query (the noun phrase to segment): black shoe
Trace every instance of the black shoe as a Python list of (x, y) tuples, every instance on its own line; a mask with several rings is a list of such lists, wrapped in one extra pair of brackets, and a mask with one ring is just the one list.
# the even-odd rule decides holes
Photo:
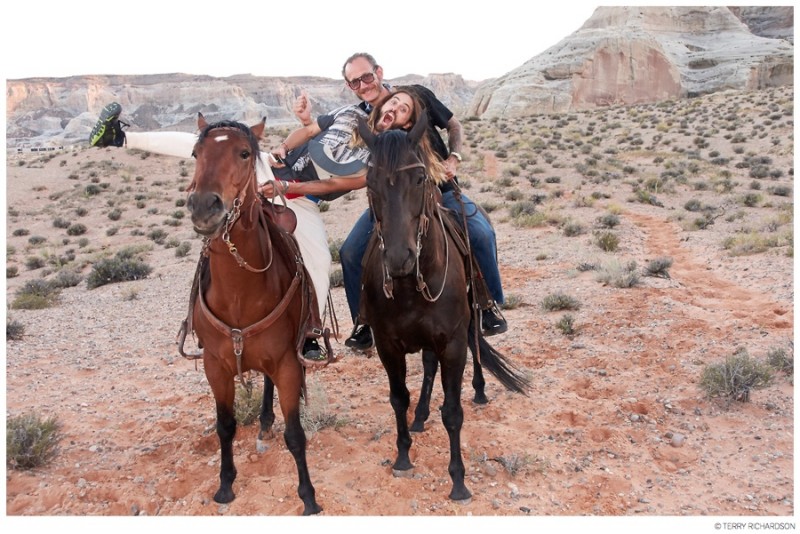
[(493, 307), (483, 310), (482, 313), (481, 325), (484, 336), (490, 336), (503, 333), (507, 331), (508, 327), (506, 320), (497, 312), (494, 306)]
[(316, 338), (306, 338), (303, 348), (303, 358), (307, 360), (315, 362), (324, 361), (326, 357), (318, 342)]
[(95, 147), (101, 147), (114, 146), (119, 147), (123, 146), (125, 139), (125, 135), (123, 131), (123, 126), (129, 125), (119, 120), (122, 109), (121, 105), (114, 101), (103, 108), (97, 121), (90, 135), (90, 146)]
[(366, 350), (374, 347), (374, 342), (370, 326), (368, 325), (356, 325), (353, 332), (349, 338), (345, 341), (345, 345), (356, 350)]

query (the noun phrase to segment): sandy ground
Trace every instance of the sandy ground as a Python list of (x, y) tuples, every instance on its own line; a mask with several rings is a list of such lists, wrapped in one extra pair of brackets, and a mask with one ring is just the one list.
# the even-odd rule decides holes
[[(763, 194), (769, 200), (730, 221), (722, 217), (706, 230), (688, 230), (679, 215), (689, 197), (722, 204), (721, 194), (682, 187), (659, 196), (664, 208), (629, 201), (631, 188), (623, 183), (595, 185), (581, 179), (568, 156), (562, 168), (548, 168), (545, 175), (563, 176), (557, 187), (540, 182), (538, 193), (562, 190), (543, 206), (590, 227), (612, 205), (620, 207), (619, 251), (607, 254), (593, 244), (591, 232), (568, 238), (556, 223), (531, 228), (516, 226), (505, 208), (514, 203), (487, 186), (498, 182), (514, 155), (499, 159), (495, 150), (480, 145), (469, 148), (462, 179), (469, 182), (468, 196), (493, 205), (505, 292), (521, 304), (504, 312), (511, 329), (488, 340), (526, 372), (534, 386), (528, 397), (507, 392), (488, 376), (488, 406), (470, 403), (470, 368), (465, 375), (463, 453), (472, 500), (468, 505), (449, 502), (448, 439), (436, 411), (412, 444), (413, 478), (394, 478), (395, 431), (386, 378), (378, 358), (352, 351), (342, 344), (351, 327), (342, 287), (331, 290), (342, 336), (333, 346), (344, 360), (308, 375), (312, 404), (336, 417), (336, 424), (308, 434), (308, 461), (323, 516), (579, 518), (585, 516), (662, 518), (721, 516), (794, 516), (794, 381), (780, 374), (769, 388), (754, 391), (749, 404), (707, 399), (698, 385), (704, 366), (722, 361), (741, 347), (761, 360), (772, 347), (793, 351), (793, 259), (785, 247), (747, 256), (730, 256), (720, 243), (740, 227), (756, 228), (779, 213), (785, 198)], [(263, 453), (256, 450), (256, 426), (240, 427), (235, 441), (236, 501), (222, 506), (211, 500), (218, 484), (219, 458), (212, 397), (201, 365), (179, 357), (174, 338), (186, 310), (189, 287), (200, 246), (186, 218), (177, 226), (163, 226), (171, 236), (193, 243), (189, 256), (178, 258), (174, 249), (155, 244), (147, 259), (154, 273), (144, 280), (87, 289), (85, 283), (64, 290), (58, 306), (42, 310), (9, 310), (8, 317), (25, 325), (24, 339), (7, 342), (6, 417), (34, 410), (62, 422), (61, 451), (50, 465), (30, 471), (7, 470), (5, 507), (9, 518), (60, 516), (295, 516), (301, 513), (295, 466), (280, 434), (284, 424), (278, 415), (278, 436)], [(7, 279), (8, 302), (23, 283), (53, 269), (27, 270), (24, 259), (35, 254), (54, 258), (72, 249), (87, 275), (92, 260), (131, 244), (151, 243), (145, 234), (169, 219), (187, 181), (180, 160), (113, 149), (80, 149), (46, 158), (34, 154), (8, 155), (7, 265), (19, 266), (19, 276)], [(636, 261), (639, 267), (660, 256), (674, 259), (669, 278), (643, 277), (637, 287), (622, 289), (598, 283), (595, 272), (576, 269), (581, 262)], [(331, 240), (342, 240), (366, 204), (363, 191), (336, 201), (324, 215)], [(747, 150), (773, 157), (773, 167), (785, 170), (779, 183), (792, 185), (792, 126), (784, 124), (782, 145), (763, 140)], [(577, 333), (568, 337), (554, 326), (565, 313), (543, 311), (541, 299), (557, 290), (570, 294), (582, 304), (573, 314)], [(51, 223), (58, 215), (87, 224), (84, 246)], [(415, 404), (422, 373), (418, 355), (409, 355), (409, 387)], [(644, 169), (652, 165), (653, 154), (643, 149), (626, 160)], [(93, 198), (79, 194), (91, 180), (111, 186)], [(721, 132), (711, 138), (723, 154), (737, 159)], [(751, 180), (737, 168), (739, 187), (729, 197), (741, 196)], [(578, 201), (596, 189), (607, 193), (589, 206)], [(708, 99), (708, 106), (729, 105), (738, 95)], [(693, 137), (675, 133), (675, 145), (691, 147)], [(107, 217), (113, 203), (124, 211), (119, 222)], [(528, 194), (532, 186), (516, 176), (514, 186)], [(138, 192), (147, 198), (139, 209), (131, 198)], [(46, 236), (45, 244), (30, 245), (29, 236)], [(436, 385), (432, 406), (442, 403), (441, 388)], [(578, 114), (578, 125), (598, 117)], [(20, 227), (30, 231), (26, 236), (12, 235)]]

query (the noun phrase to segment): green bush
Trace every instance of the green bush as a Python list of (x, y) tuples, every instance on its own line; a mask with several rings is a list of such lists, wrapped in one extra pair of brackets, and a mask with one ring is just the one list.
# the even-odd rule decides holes
[(152, 268), (141, 260), (134, 257), (126, 257), (124, 253), (119, 253), (113, 258), (101, 260), (93, 265), (92, 270), (87, 279), (87, 288), (92, 289), (107, 284), (144, 279), (152, 272)]
[(674, 261), (670, 258), (664, 257), (660, 257), (650, 261), (645, 268), (645, 275), (648, 276), (665, 278), (669, 279), (670, 278), (668, 270)]
[(546, 311), (575, 310), (580, 309), (580, 303), (577, 299), (562, 292), (557, 292), (547, 295), (542, 301), (541, 306)]
[(767, 387), (772, 381), (773, 375), (772, 369), (766, 364), (758, 361), (750, 357), (746, 349), (741, 348), (722, 363), (708, 365), (704, 370), (701, 378), (700, 385), (709, 398), (720, 397), (742, 402), (749, 402), (751, 390)]
[(260, 412), (263, 394), (263, 389), (251, 387), (249, 389), (237, 383), (234, 404), (234, 415), (237, 423), (243, 426), (248, 426), (257, 420)]
[(21, 340), (24, 335), (25, 329), (24, 325), (18, 321), (7, 318), (7, 340), (15, 340), (13, 341)]
[(570, 314), (564, 314), (559, 320), (556, 324), (556, 326), (564, 335), (569, 336), (574, 335), (575, 331), (574, 324), (574, 317)]
[(25, 283), (22, 287), (17, 290), (15, 298), (11, 305), (11, 309), (42, 309), (47, 308), (57, 303), (60, 293), (60, 288), (55, 287), (52, 283), (43, 279), (33, 279)]
[(619, 238), (614, 233), (610, 232), (596, 232), (595, 235), (595, 242), (599, 248), (607, 252), (613, 252), (617, 250), (619, 245)]
[(58, 452), (58, 445), (61, 439), (60, 425), (55, 417), (44, 419), (34, 413), (8, 418), (6, 425), (6, 445), (7, 465), (14, 469), (26, 470), (45, 465), (53, 459)]

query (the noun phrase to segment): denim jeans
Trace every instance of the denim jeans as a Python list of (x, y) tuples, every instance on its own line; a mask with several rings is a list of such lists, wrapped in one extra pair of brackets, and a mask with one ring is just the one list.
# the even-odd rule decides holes
[[(492, 299), (499, 304), (504, 303), (504, 298), (497, 261), (496, 236), (493, 228), (488, 220), (472, 201), (462, 192), (461, 196), (466, 214), (470, 245), (474, 256), (483, 276)], [(355, 324), (359, 311), (361, 289), (362, 261), (374, 227), (371, 211), (367, 209), (361, 215), (340, 248), (340, 259), (346, 296), (352, 320)], [(458, 221), (461, 222), (461, 206), (453, 191), (443, 192), (442, 205), (458, 214)]]

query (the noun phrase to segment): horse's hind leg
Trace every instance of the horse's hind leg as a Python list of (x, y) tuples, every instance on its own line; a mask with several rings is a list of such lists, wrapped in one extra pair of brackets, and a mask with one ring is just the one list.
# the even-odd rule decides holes
[[(297, 467), (299, 481), (298, 494), (304, 504), (303, 515), (310, 515), (320, 513), (322, 509), (315, 500), (315, 490), (311, 481), (306, 458), (306, 437), (300, 421), (300, 394), (302, 382), (302, 372), (299, 365), (295, 365), (291, 371), (282, 373), (275, 381), (278, 388), (278, 397), (285, 423), (284, 439), (287, 447), (294, 458)], [(287, 357), (296, 364), (296, 358), (292, 357)]]
[(474, 333), (474, 322), (471, 322), (469, 329), (469, 348), (472, 355), (473, 365), (473, 375), (472, 384), (474, 392), (473, 402), (476, 404), (488, 404), (488, 399), (485, 393), (485, 381), (480, 361), (478, 349), (476, 345), (473, 333)]
[(275, 416), (273, 405), (274, 392), (275, 388), (273, 381), (265, 374), (264, 381), (263, 398), (259, 417), (260, 425), (260, 431), (258, 437), (258, 441), (274, 437), (273, 427)]
[(438, 366), (438, 361), (435, 354), (429, 350), (423, 350), (422, 355), (423, 366), (424, 372), (420, 395), (415, 412), (415, 416), (410, 429), (411, 432), (420, 432), (424, 431), (424, 424), (427, 420), (430, 414), (430, 404), (433, 387)]
[(472, 496), (465, 484), (465, 468), (461, 454), (460, 435), (463, 422), (463, 411), (460, 396), (465, 362), (461, 359), (461, 363), (455, 362), (448, 364), (444, 361), (442, 362), (441, 377), (445, 398), (442, 410), (442, 421), (448, 433), (450, 445), (450, 461), (448, 469), (453, 485), (449, 498), (456, 501), (468, 501)]

